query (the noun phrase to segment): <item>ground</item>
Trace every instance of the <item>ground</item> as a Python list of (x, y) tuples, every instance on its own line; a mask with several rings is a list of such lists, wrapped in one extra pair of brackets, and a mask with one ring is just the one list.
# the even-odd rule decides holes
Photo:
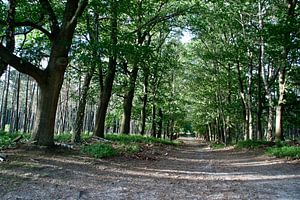
[(94, 159), (78, 153), (53, 153), (42, 151), (20, 149), (16, 150), (7, 150), (9, 161), (0, 163), (0, 199), (52, 199), (114, 199), (147, 199), (234, 199), (262, 199), (266, 200), (285, 199), (300, 200), (300, 160), (279, 159), (266, 156), (261, 150), (252, 151), (248, 150), (236, 150), (232, 148), (217, 150), (210, 149), (207, 145), (192, 138), (184, 138), (184, 145), (176, 147), (161, 147), (151, 146), (142, 154), (132, 157), (119, 157), (111, 159)]

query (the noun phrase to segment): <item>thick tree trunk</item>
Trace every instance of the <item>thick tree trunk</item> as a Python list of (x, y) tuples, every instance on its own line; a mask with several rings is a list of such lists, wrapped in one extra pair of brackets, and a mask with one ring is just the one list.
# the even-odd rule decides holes
[(34, 131), (32, 136), (32, 140), (35, 141), (38, 145), (45, 146), (54, 146), (54, 132), (55, 118), (57, 109), (57, 105), (61, 88), (63, 83), (64, 73), (57, 73), (53, 72), (55, 73), (49, 74), (49, 80), (44, 84), (39, 84), (40, 93), (39, 94), (39, 103), (35, 121)]
[(133, 100), (134, 97), (136, 80), (138, 75), (138, 71), (139, 69), (137, 63), (135, 63), (132, 70), (129, 82), (128, 90), (126, 94), (125, 95), (123, 105), (123, 113), (121, 127), (121, 133), (124, 134), (129, 134), (130, 130), (130, 124)]

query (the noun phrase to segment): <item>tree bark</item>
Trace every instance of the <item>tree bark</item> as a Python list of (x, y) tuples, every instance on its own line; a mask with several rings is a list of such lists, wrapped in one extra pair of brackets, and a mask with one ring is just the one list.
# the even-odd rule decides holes
[(143, 135), (145, 134), (145, 127), (147, 114), (146, 111), (148, 99), (148, 87), (149, 71), (148, 69), (144, 69), (144, 90), (143, 103), (141, 113), (141, 130), (140, 134)]
[(285, 93), (285, 75), (286, 71), (285, 70), (285, 66), (279, 70), (279, 95), (278, 104), (276, 108), (276, 124), (275, 133), (276, 139), (280, 140), (284, 140), (283, 129), (283, 116)]
[[(284, 140), (283, 125), (283, 116), (285, 99), (286, 81), (286, 72), (288, 68), (290, 65), (288, 58), (291, 49), (290, 49), (292, 41), (291, 34), (292, 33), (291, 26), (293, 23), (295, 16), (295, 9), (298, 2), (297, 0), (289, 0), (287, 1), (287, 5), (288, 11), (287, 9), (286, 29), (284, 34), (284, 38), (285, 44), (284, 49), (282, 53), (282, 65), (279, 70), (279, 96), (278, 103), (276, 109), (276, 126), (275, 131), (276, 139), (280, 140)], [(298, 29), (295, 30), (298, 31)]]
[(105, 122), (107, 111), (107, 110), (112, 93), (113, 84), (115, 76), (117, 63), (117, 54), (118, 32), (118, 12), (117, 10), (118, 6), (118, 2), (114, 1), (112, 1), (111, 8), (111, 29), (110, 36), (112, 47), (110, 54), (111, 53), (109, 60), (107, 74), (104, 81), (103, 90), (101, 91), (100, 98), (100, 104), (97, 112), (94, 131), (94, 135), (104, 138), (105, 128)]
[(72, 142), (75, 143), (80, 143), (81, 141), (81, 133), (83, 129), (83, 125), (85, 112), (86, 105), (88, 92), (90, 83), (93, 76), (94, 70), (94, 68), (91, 68), (87, 73), (85, 76), (84, 81), (82, 88), (82, 92), (80, 98), (77, 112), (76, 117), (73, 135)]
[(134, 96), (135, 91), (135, 87), (139, 69), (138, 67), (138, 63), (136, 62), (133, 67), (130, 77), (128, 89), (127, 93), (125, 95), (123, 105), (123, 113), (121, 127), (121, 133), (124, 134), (129, 134), (130, 132), (130, 126), (131, 114), (133, 105), (132, 104)]
[(158, 123), (158, 127), (157, 138), (161, 138), (162, 134), (163, 126), (163, 112), (161, 108), (159, 108), (158, 111), (158, 117), (159, 115)]

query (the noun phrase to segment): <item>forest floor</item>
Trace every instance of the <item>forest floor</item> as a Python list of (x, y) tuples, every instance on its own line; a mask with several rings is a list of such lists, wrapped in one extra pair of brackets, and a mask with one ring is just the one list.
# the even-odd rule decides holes
[(262, 150), (237, 150), (230, 148), (216, 150), (210, 149), (207, 145), (192, 138), (182, 138), (184, 144), (180, 146), (151, 146), (145, 151), (136, 157), (119, 157), (108, 159), (95, 159), (85, 156), (80, 153), (66, 153), (58, 152), (54, 153), (38, 150), (18, 149), (5, 151), (10, 161), (0, 163), (0, 199), (39, 199), (43, 200), (64, 199), (114, 199), (141, 199), (145, 200), (156, 199), (262, 199), (291, 199), (300, 200), (300, 160), (294, 160), (278, 159), (264, 155)]

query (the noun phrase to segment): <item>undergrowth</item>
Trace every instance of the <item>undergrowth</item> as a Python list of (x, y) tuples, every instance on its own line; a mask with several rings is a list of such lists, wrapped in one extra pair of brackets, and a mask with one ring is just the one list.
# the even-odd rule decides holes
[(3, 132), (4, 131), (0, 132), (0, 149), (7, 148), (15, 147), (16, 143), (13, 141), (17, 138), (21, 136), (22, 136), (21, 141), (28, 141), (30, 138), (30, 134), (17, 132), (15, 133), (11, 133)]
[(284, 157), (296, 159), (300, 159), (300, 146), (293, 146), (288, 143), (289, 142), (283, 141), (278, 141), (274, 142), (264, 141), (250, 140), (246, 140), (248, 141), (240, 141), (236, 144), (236, 148), (243, 149), (245, 148), (250, 149), (256, 149), (261, 148), (265, 149), (265, 152), (266, 154), (281, 158)]
[(273, 144), (273, 142), (266, 141), (252, 140), (248, 140), (244, 141), (240, 141), (234, 146), (239, 149), (245, 149), (243, 148), (249, 149), (253, 149), (260, 148), (268, 146), (272, 146)]
[(220, 149), (225, 147), (226, 145), (223, 143), (210, 143), (209, 146), (214, 149)]
[(88, 146), (83, 146), (81, 149), (82, 152), (87, 154), (96, 158), (103, 158), (112, 157), (118, 155), (118, 153), (116, 149), (110, 144), (102, 143), (95, 143), (97, 144), (86, 145)]
[(134, 135), (116, 134), (107, 134), (106, 136), (105, 134), (105, 139), (112, 141), (118, 142), (126, 144), (131, 143), (137, 143), (152, 144), (156, 144), (173, 145), (177, 145), (177, 143), (166, 139), (163, 139), (151, 137), (139, 135)]
[(286, 146), (278, 147), (277, 146), (273, 147), (267, 148), (266, 153), (269, 155), (275, 156), (280, 158), (284, 157), (296, 159), (300, 159), (300, 147), (298, 146)]

